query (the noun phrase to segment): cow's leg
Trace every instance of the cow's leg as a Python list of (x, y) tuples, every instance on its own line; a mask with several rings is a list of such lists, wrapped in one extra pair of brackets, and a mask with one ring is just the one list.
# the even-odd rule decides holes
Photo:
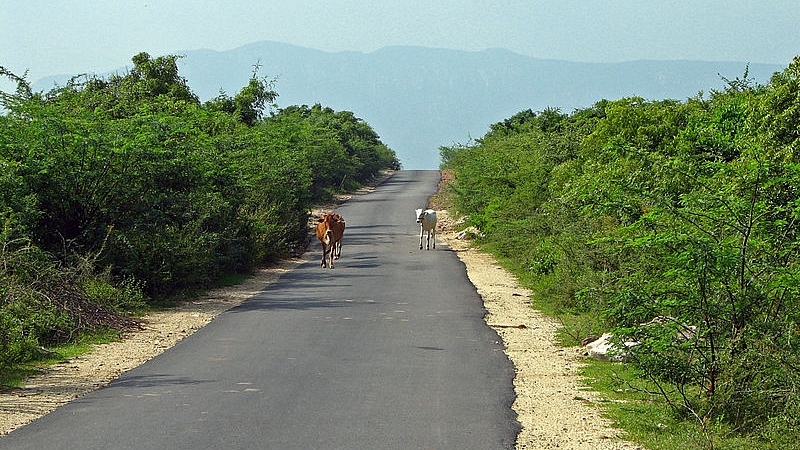
[(324, 242), (321, 242), (322, 250), (322, 256), (321, 263), (321, 267), (326, 267), (326, 257), (327, 253), (326, 250), (326, 246)]
[(420, 238), (419, 249), (422, 250), (423, 248), (423, 240), (424, 232), (424, 228), (421, 224), (420, 229)]
[(434, 227), (431, 231), (431, 235), (433, 242), (433, 249), (435, 249), (435, 240), (436, 230), (435, 226)]
[(342, 244), (342, 239), (341, 239), (335, 244), (336, 252), (335, 259), (339, 259), (341, 254)]
[(334, 258), (336, 244), (332, 243), (329, 247), (329, 268), (333, 269), (334, 267), (334, 262), (335, 256)]

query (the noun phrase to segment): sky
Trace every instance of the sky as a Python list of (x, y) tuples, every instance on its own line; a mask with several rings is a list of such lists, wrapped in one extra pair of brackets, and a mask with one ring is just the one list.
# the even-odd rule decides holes
[(408, 45), (474, 51), (500, 47), (531, 57), (587, 62), (619, 62), (645, 59), (731, 61), (787, 65), (800, 51), (800, 3), (796, 0), (687, 0), (683, 1), (645, 0), (382, 0), (374, 2), (362, 0), (181, 0), (0, 0), (0, 65), (20, 76), (27, 70), (30, 82), (55, 74), (101, 73), (129, 65), (132, 56), (145, 50), (153, 57), (199, 49), (228, 50), (253, 42), (269, 40), (331, 52), (346, 51), (371, 52), (387, 46)]

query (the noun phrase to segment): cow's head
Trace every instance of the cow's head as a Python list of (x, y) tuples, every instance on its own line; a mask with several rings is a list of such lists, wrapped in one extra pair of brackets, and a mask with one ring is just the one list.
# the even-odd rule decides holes
[(334, 214), (330, 213), (327, 213), (318, 219), (318, 223), (325, 223), (325, 235), (328, 236), (332, 235), (333, 231), (332, 228), (332, 224), (336, 219)]
[(416, 209), (415, 211), (416, 219), (416, 223), (422, 223), (423, 220), (425, 215), (425, 211), (422, 209)]

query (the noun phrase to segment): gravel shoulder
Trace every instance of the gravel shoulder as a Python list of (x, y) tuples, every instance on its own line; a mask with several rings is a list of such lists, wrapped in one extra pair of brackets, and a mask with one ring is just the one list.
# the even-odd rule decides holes
[[(516, 449), (637, 449), (642, 448), (620, 439), (620, 432), (612, 428), (596, 404), (600, 399), (581, 386), (578, 373), (581, 363), (580, 352), (575, 348), (563, 348), (556, 344), (557, 323), (530, 308), (527, 303), (530, 293), (519, 286), (515, 277), (499, 266), (492, 257), (475, 249), (467, 239), (459, 239), (454, 223), (443, 210), (439, 215), (439, 239), (444, 240), (465, 264), (468, 276), (483, 299), (487, 312), (486, 321), (503, 338), (506, 353), (516, 368), (514, 383), (517, 397), (513, 407), (522, 426)], [(46, 372), (32, 378), (22, 387), (0, 391), (0, 435), (6, 434), (44, 415), (60, 406), (107, 384), (121, 374), (156, 356), (210, 322), (214, 317), (251, 297), (305, 260), (297, 258), (260, 270), (242, 284), (214, 290), (177, 308), (153, 313), (145, 317), (144, 329), (127, 333), (121, 341), (96, 346), (92, 352), (48, 368)], [(355, 195), (372, 190), (368, 187)]]
[(503, 339), (506, 353), (515, 366), (516, 374), (514, 384), (517, 397), (512, 407), (517, 412), (522, 428), (517, 440), (517, 449), (568, 449), (633, 450), (641, 447), (621, 439), (621, 432), (613, 428), (608, 420), (604, 418), (598, 404), (601, 399), (598, 395), (582, 386), (578, 373), (582, 363), (580, 348), (565, 348), (557, 344), (558, 322), (529, 307), (528, 301), (531, 292), (519, 286), (517, 279), (497, 263), (493, 257), (476, 249), (469, 240), (459, 238), (454, 222), (444, 211), (440, 217), (441, 236), (466, 266), (468, 276), (482, 298), (487, 312), (485, 320)]

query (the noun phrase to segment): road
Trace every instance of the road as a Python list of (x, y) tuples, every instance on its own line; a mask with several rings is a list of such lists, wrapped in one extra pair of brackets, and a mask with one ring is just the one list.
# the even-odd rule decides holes
[(225, 313), (172, 348), (101, 389), (64, 406), (33, 423), (0, 438), (0, 449), (370, 449), (512, 449), (520, 426), (512, 409), (514, 368), (505, 355), (498, 335), (485, 324), (483, 304), (456, 254), (439, 241), (436, 250), (419, 250), (414, 212), (436, 191), (438, 171), (400, 171), (370, 194), (357, 197), (336, 209), (347, 221), (342, 257), (333, 269), (321, 269), (319, 244), (313, 242), (307, 261), (258, 294)]

